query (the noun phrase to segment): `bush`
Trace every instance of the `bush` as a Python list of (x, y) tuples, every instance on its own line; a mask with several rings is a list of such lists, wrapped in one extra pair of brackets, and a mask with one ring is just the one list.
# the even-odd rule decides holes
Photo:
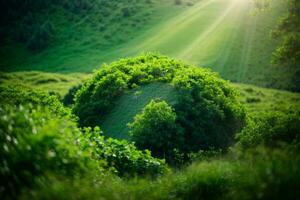
[(167, 167), (163, 160), (156, 159), (152, 157), (149, 151), (138, 151), (135, 146), (125, 141), (120, 141), (112, 139), (105, 140), (100, 134), (100, 130), (96, 128), (93, 132), (88, 127), (81, 131), (77, 128), (75, 123), (66, 118), (60, 117), (51, 113), (48, 109), (40, 107), (2, 105), (0, 108), (0, 151), (1, 155), (0, 176), (0, 196), (7, 198), (16, 198), (22, 190), (33, 187), (37, 184), (46, 184), (52, 176), (61, 179), (73, 179), (82, 177), (92, 173), (96, 176), (101, 175), (101, 171), (108, 175), (110, 171), (122, 176), (136, 176), (134, 175), (154, 176), (161, 175), (167, 171)]
[(21, 106), (8, 106), (0, 105), (0, 147), (1, 161), (0, 168), (0, 196), (14, 199), (24, 187), (31, 187), (37, 179), (43, 180), (49, 174), (62, 176), (70, 178), (87, 170), (91, 167), (89, 157), (85, 155), (75, 143), (76, 139), (80, 133), (75, 124), (66, 119), (55, 116), (47, 109), (43, 109), (39, 107), (35, 108), (30, 108)]
[(300, 144), (300, 124), (299, 111), (296, 111), (292, 113), (284, 113), (278, 112), (266, 113), (259, 117), (254, 118), (248, 122), (247, 126), (237, 135), (238, 144), (244, 148), (248, 148), (255, 147), (259, 145), (265, 145), (269, 147), (279, 147), (283, 144)]
[(176, 120), (176, 114), (170, 106), (164, 101), (154, 101), (152, 100), (144, 109), (142, 113), (135, 116), (134, 122), (128, 125), (131, 129), (130, 134), (132, 135), (137, 147), (141, 149), (150, 149), (154, 156), (165, 157), (168, 161), (169, 158), (174, 156), (172, 150), (180, 148), (184, 141), (183, 134), (179, 126), (178, 128), (175, 122)]
[(0, 103), (2, 104), (17, 105), (25, 105), (30, 104), (34, 106), (40, 106), (50, 108), (48, 109), (52, 111), (51, 112), (62, 116), (66, 116), (71, 114), (69, 110), (64, 108), (60, 101), (58, 100), (56, 96), (51, 96), (40, 91), (37, 91), (27, 87), (19, 85), (14, 85), (16, 86), (0, 86)]
[(137, 150), (135, 146), (127, 141), (123, 140), (122, 141), (110, 138), (108, 139), (104, 139), (99, 128), (95, 128), (93, 131), (91, 128), (85, 128), (83, 132), (82, 140), (81, 142), (83, 147), (86, 148), (91, 149), (94, 158), (101, 161), (104, 161), (102, 167), (109, 169), (113, 172), (121, 176), (133, 176), (137, 175), (150, 176), (155, 176), (163, 174), (167, 171), (167, 167), (164, 161), (159, 159), (153, 158), (149, 151), (141, 151)]
[(230, 87), (228, 83), (221, 79), (215, 74), (205, 69), (192, 67), (188, 67), (176, 72), (172, 82), (178, 91), (178, 103), (174, 105), (177, 116), (176, 123), (182, 127), (184, 131), (185, 144), (183, 148), (184, 152), (196, 152), (200, 150), (222, 149), (226, 149), (229, 145), (233, 144), (235, 135), (245, 124), (245, 111), (242, 105), (238, 102), (236, 93), (234, 89)]
[[(236, 132), (238, 132), (244, 124), (245, 120), (245, 111), (237, 99), (236, 91), (230, 87), (228, 83), (219, 78), (217, 75), (206, 69), (190, 66), (183, 63), (164, 56), (153, 54), (146, 54), (135, 58), (121, 59), (121, 60), (105, 66), (96, 73), (92, 79), (82, 86), (75, 96), (75, 103), (73, 111), (79, 118), (79, 124), (82, 126), (94, 126), (101, 125), (104, 116), (109, 113), (117, 99), (127, 90), (140, 85), (156, 82), (162, 82), (172, 85), (178, 93), (177, 101), (173, 107), (176, 116), (175, 125), (176, 129), (183, 131), (184, 139), (184, 144), (179, 149), (184, 152), (190, 152), (215, 148), (225, 148), (232, 143)], [(157, 121), (146, 118), (151, 116), (149, 111), (138, 120), (146, 124), (138, 128), (138, 122), (132, 131), (140, 133), (134, 135), (142, 135), (140, 131), (147, 131), (143, 135), (150, 135), (151, 130), (155, 136), (167, 136), (166, 132), (160, 133), (165, 125), (165, 121), (161, 119), (162, 124), (150, 124)], [(170, 116), (169, 109), (166, 104), (162, 110), (167, 113), (161, 113), (159, 117)], [(163, 151), (170, 147), (175, 147), (179, 144), (168, 144)], [(136, 144), (146, 144), (148, 141), (141, 142), (141, 136)], [(166, 141), (158, 147), (161, 151), (162, 145), (167, 145)], [(153, 148), (154, 154), (159, 154)], [(151, 127), (147, 130), (146, 125)], [(167, 122), (170, 127), (171, 123)], [(175, 121), (173, 117), (171, 121)], [(152, 111), (155, 109), (148, 109)], [(153, 115), (158, 114), (154, 112)]]

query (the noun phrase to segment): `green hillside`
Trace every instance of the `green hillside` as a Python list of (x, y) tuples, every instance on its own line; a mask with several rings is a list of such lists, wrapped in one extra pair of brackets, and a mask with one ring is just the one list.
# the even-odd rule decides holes
[(33, 1), (29, 0), (25, 2), (16, 0), (15, 2), (5, 1), (1, 4), (3, 18), (0, 22), (0, 33), (1, 37), (0, 44), (0, 64), (1, 70), (10, 71), (36, 70), (58, 72), (74, 72), (91, 71), (97, 66), (108, 60), (103, 60), (103, 54), (114, 51), (120, 44), (124, 44), (136, 37), (136, 35), (153, 26), (162, 19), (161, 16), (166, 17), (170, 15), (166, 10), (174, 11), (173, 14), (187, 7), (186, 2), (193, 2), (191, 1), (181, 1), (186, 3), (176, 6), (172, 0), (146, 0), (142, 1), (136, 0), (114, 0), (110, 1), (104, 0), (98, 0), (58, 1), (54, 0), (46, 1)]
[(0, 65), (2, 70), (9, 71), (40, 70), (40, 71), (72, 73), (77, 72), (90, 72), (105, 62), (110, 62), (119, 58), (136, 55), (148, 51), (157, 51), (170, 56), (181, 59), (188, 63), (210, 68), (220, 73), (223, 78), (236, 82), (243, 82), (268, 87), (288, 89), (290, 72), (282, 68), (274, 68), (270, 63), (272, 53), (277, 44), (275, 40), (270, 38), (270, 33), (282, 15), (285, 4), (278, 0), (274, 0), (270, 10), (254, 15), (252, 0), (205, 0), (183, 1), (178, 5), (171, 0), (134, 1), (134, 0), (113, 1), (102, 6), (104, 1), (97, 0), (96, 3), (79, 13), (75, 13), (64, 7), (55, 4), (47, 15), (37, 12), (36, 17), (42, 22), (34, 22), (42, 24), (43, 20), (53, 24), (54, 29), (48, 46), (42, 50), (36, 51), (30, 51), (24, 44), (8, 39), (0, 46)]

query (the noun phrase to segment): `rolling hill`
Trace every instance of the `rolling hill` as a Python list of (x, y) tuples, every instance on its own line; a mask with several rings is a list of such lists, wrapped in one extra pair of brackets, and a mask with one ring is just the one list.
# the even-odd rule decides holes
[(254, 14), (252, 0), (205, 0), (183, 1), (179, 6), (170, 0), (158, 1), (140, 1), (130, 7), (125, 7), (134, 0), (116, 2), (111, 5), (101, 7), (101, 0), (97, 0), (98, 4), (79, 14), (70, 13), (67, 9), (55, 6), (53, 13), (47, 13), (47, 18), (41, 12), (37, 16), (42, 19), (46, 18), (53, 23), (55, 28), (55, 33), (48, 47), (40, 51), (30, 51), (22, 44), (9, 40), (0, 47), (1, 58), (0, 63), (1, 71), (19, 71), (34, 70), (61, 73), (88, 72), (100, 67), (103, 63), (112, 61), (122, 57), (127, 57), (150, 51), (159, 52), (172, 57), (180, 59), (188, 63), (210, 68), (220, 73), (223, 78), (236, 82), (251, 83), (259, 86), (288, 89), (290, 73), (283, 68), (276, 68), (270, 64), (272, 53), (278, 43), (269, 36), (282, 14), (285, 6), (280, 0), (273, 1), (271, 10)]

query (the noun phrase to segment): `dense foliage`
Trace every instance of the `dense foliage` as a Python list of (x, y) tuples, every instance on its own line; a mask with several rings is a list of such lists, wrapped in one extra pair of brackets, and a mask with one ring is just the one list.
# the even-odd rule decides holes
[(0, 103), (2, 104), (19, 105), (25, 105), (30, 104), (34, 106), (41, 106), (49, 108), (53, 113), (60, 115), (70, 115), (70, 111), (67, 109), (63, 107), (62, 103), (58, 100), (56, 96), (49, 95), (41, 91), (31, 89), (31, 88), (19, 85), (16, 85), (12, 86), (0, 86)]
[(70, 177), (77, 175), (77, 173), (89, 170), (92, 166), (90, 164), (90, 158), (81, 151), (78, 145), (75, 144), (75, 139), (79, 136), (79, 132), (74, 123), (66, 119), (55, 116), (47, 109), (43, 109), (39, 107), (35, 108), (29, 108), (21, 106), (9, 106), (1, 105), (0, 110), (0, 147), (1, 161), (0, 168), (0, 183), (1, 181), (0, 192), (1, 196), (12, 196), (17, 195), (23, 187), (31, 187), (36, 178), (42, 178), (49, 174), (53, 174), (61, 176)]
[(47, 109), (42, 107), (2, 105), (0, 109), (1, 118), (0, 123), (0, 151), (1, 155), (0, 176), (0, 192), (1, 196), (10, 197), (15, 197), (26, 187), (30, 188), (38, 182), (46, 182), (53, 176), (73, 179), (72, 178), (85, 176), (88, 171), (92, 172), (98, 175), (104, 170), (122, 176), (133, 176), (137, 175), (152, 176), (162, 175), (168, 170), (164, 161), (152, 157), (149, 151), (138, 151), (135, 146), (125, 141), (120, 141), (112, 139), (105, 139), (100, 133), (100, 129), (95, 128), (93, 131), (89, 128), (82, 130), (78, 129), (75, 123), (68, 118), (60, 117), (54, 114)]
[[(105, 66), (96, 73), (92, 79), (82, 86), (80, 90), (76, 93), (74, 109), (74, 113), (79, 117), (79, 122), (81, 126), (92, 126), (101, 125), (104, 116), (108, 114), (113, 107), (115, 102), (126, 90), (157, 81), (172, 85), (176, 90), (178, 94), (178, 101), (173, 106), (175, 114), (170, 113), (170, 108), (164, 103), (150, 104), (141, 115), (136, 117), (136, 121), (132, 126), (134, 135), (139, 135), (136, 142), (138, 146), (147, 147), (154, 151), (155, 155), (166, 153), (173, 150), (168, 148), (180, 148), (180, 151), (186, 152), (197, 151), (201, 149), (221, 148), (225, 148), (233, 142), (234, 134), (244, 125), (245, 117), (245, 113), (243, 108), (238, 101), (235, 91), (226, 82), (222, 80), (216, 75), (208, 70), (187, 65), (164, 56), (153, 54), (146, 54), (135, 58), (123, 59), (110, 65)], [(167, 145), (167, 141), (154, 145), (155, 141), (149, 143), (148, 139), (158, 135), (156, 142), (167, 136), (168, 129), (173, 129), (170, 133), (175, 143)], [(175, 141), (175, 135), (182, 134), (184, 136), (178, 138), (179, 142)], [(153, 119), (154, 115), (158, 119)], [(146, 140), (142, 142), (142, 137)], [(155, 112), (156, 106), (159, 107)], [(151, 143), (155, 146), (150, 147)], [(163, 152), (158, 153), (161, 149)]]
[(144, 109), (142, 113), (135, 116), (134, 122), (130, 124), (131, 131), (130, 131), (137, 146), (142, 149), (150, 149), (154, 156), (163, 157), (169, 159), (174, 156), (174, 149), (179, 149), (184, 143), (183, 133), (180, 128), (175, 124), (176, 118), (176, 114), (168, 104), (164, 101), (154, 101), (152, 100)]
[(282, 38), (282, 42), (280, 46), (275, 50), (274, 55), (273, 62), (279, 64), (277, 65), (282, 65), (289, 68), (293, 72), (293, 76), (291, 81), (292, 83), (291, 87), (293, 91), (300, 92), (300, 25), (299, 27), (300, 21), (300, 2), (297, 0), (287, 0), (288, 3), (286, 15), (282, 18), (277, 27), (273, 32), (273, 36), (278, 38)]
[(228, 83), (219, 78), (215, 75), (200, 68), (190, 67), (176, 72), (173, 82), (174, 86), (179, 90), (179, 98), (178, 102), (174, 107), (178, 117), (177, 122), (184, 130), (184, 136), (185, 142), (184, 151), (188, 152), (202, 150), (225, 148), (232, 144), (235, 133), (243, 127), (245, 123), (245, 111), (242, 105), (238, 102), (235, 90), (228, 85)]
[(100, 161), (105, 161), (102, 163), (102, 167), (109, 169), (113, 172), (121, 176), (125, 176), (146, 175), (152, 176), (164, 174), (168, 170), (163, 160), (160, 160), (152, 157), (149, 151), (138, 151), (134, 145), (124, 140), (118, 140), (110, 138), (106, 139), (102, 136), (99, 128), (96, 128), (93, 130), (89, 128), (85, 128), (83, 131), (83, 135), (81, 141), (83, 148), (88, 148), (92, 150), (93, 156), (96, 159)]
[(252, 119), (248, 122), (246, 127), (242, 131), (242, 132), (237, 135), (238, 143), (244, 148), (252, 148), (257, 146), (262, 145), (270, 147), (280, 147), (281, 145), (290, 144), (298, 145), (299, 147), (300, 141), (300, 111), (295, 111), (291, 113), (274, 112), (266, 113)]

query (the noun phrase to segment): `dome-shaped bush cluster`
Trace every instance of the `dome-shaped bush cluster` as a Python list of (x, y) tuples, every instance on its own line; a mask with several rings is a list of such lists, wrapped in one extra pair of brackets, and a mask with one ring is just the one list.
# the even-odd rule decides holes
[[(105, 65), (100, 70), (96, 72), (92, 79), (85, 84), (81, 88), (76, 94), (75, 99), (74, 112), (79, 118), (79, 122), (81, 126), (92, 126), (101, 125), (104, 116), (108, 114), (115, 105), (116, 100), (127, 90), (154, 82), (161, 82), (172, 85), (178, 94), (177, 101), (173, 107), (176, 116), (174, 122), (178, 130), (182, 131), (182, 135), (183, 145), (180, 145), (180, 150), (187, 152), (196, 151), (201, 149), (220, 148), (226, 148), (233, 140), (235, 133), (240, 130), (245, 121), (245, 113), (243, 108), (238, 101), (234, 89), (225, 81), (209, 70), (188, 65), (165, 56), (153, 54), (146, 54), (134, 58), (122, 59), (109, 65)], [(149, 129), (148, 132), (157, 131)], [(149, 149), (154, 151), (149, 145)], [(131, 128), (135, 129), (134, 124)], [(137, 126), (138, 123), (133, 123)]]

